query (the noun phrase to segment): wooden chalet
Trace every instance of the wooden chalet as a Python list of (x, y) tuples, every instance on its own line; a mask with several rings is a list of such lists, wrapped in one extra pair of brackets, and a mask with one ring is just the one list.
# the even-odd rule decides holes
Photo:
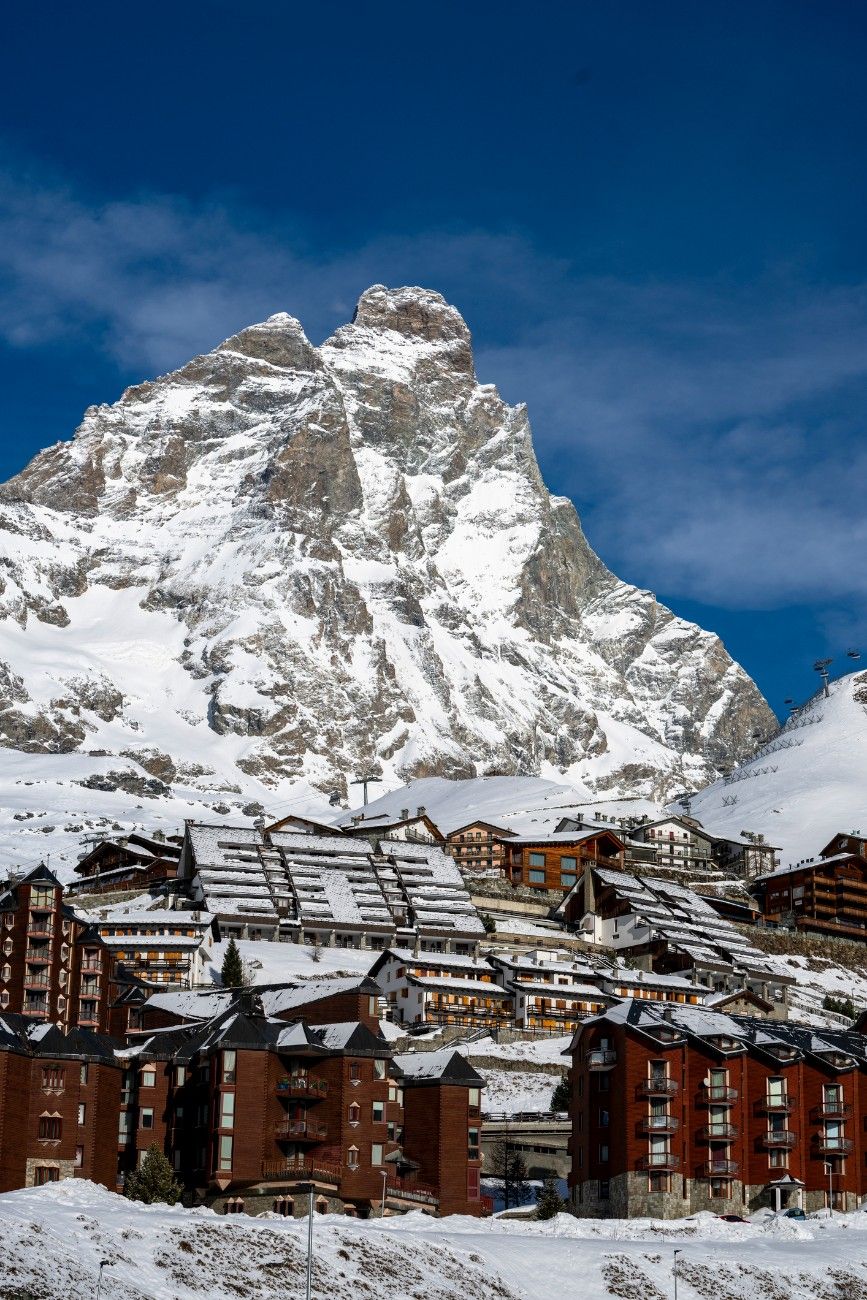
[(609, 829), (595, 829), (575, 832), (566, 831), (536, 836), (515, 836), (504, 842), (505, 860), (505, 874), (513, 885), (566, 894), (573, 888), (586, 867), (605, 866), (615, 870), (623, 867), (625, 845), (623, 840)]
[[(766, 924), (790, 927), (848, 938), (867, 939), (867, 857), (863, 851), (864, 841), (853, 835), (836, 835), (825, 848), (820, 857), (803, 861), (758, 878), (755, 883), (755, 891), (760, 900)], [(840, 848), (853, 842), (854, 848)]]
[(505, 851), (503, 841), (516, 835), (509, 829), (479, 819), (449, 832), (446, 839), (445, 851), (453, 858), (462, 870), (474, 871), (504, 869)]
[(181, 844), (155, 839), (136, 833), (123, 838), (107, 839), (94, 846), (79, 862), (74, 869), (78, 879), (68, 886), (69, 894), (138, 889), (145, 890), (164, 884), (176, 877), (181, 853)]

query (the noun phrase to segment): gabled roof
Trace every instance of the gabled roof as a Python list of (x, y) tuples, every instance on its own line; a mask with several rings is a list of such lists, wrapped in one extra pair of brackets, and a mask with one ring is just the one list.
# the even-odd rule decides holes
[(394, 1062), (404, 1080), (405, 1086), (419, 1086), (437, 1084), (483, 1088), (486, 1082), (461, 1053), (449, 1047), (431, 1052), (400, 1053), (394, 1057)]
[(447, 839), (450, 841), (461, 833), (473, 828), (480, 827), (490, 831), (501, 837), (513, 837), (517, 833), (503, 826), (492, 823), (482, 819), (476, 819), (448, 832)]
[(607, 835), (623, 848), (625, 844), (622, 837), (608, 827), (600, 827), (588, 830), (571, 832), (569, 831), (542, 833), (534, 836), (530, 835), (516, 836), (510, 839), (510, 844), (518, 845), (571, 844), (578, 844)]

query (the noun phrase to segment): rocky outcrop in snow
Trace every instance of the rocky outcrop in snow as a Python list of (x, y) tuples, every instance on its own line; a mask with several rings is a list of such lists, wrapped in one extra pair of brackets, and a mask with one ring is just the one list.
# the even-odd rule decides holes
[(128, 389), (114, 405), (89, 408), (73, 441), (55, 444), (0, 490), (0, 744), (32, 752), (93, 751), (139, 759), (156, 784), (215, 787), (249, 800), (251, 785), (288, 790), (293, 782), (344, 793), (347, 775), (371, 765), (389, 782), (427, 774), (562, 773), (589, 790), (662, 796), (712, 778), (754, 748), (754, 732), (770, 732), (774, 720), (755, 686), (715, 638), (614, 577), (589, 547), (571, 502), (549, 494), (539, 474), (525, 407), (513, 408), (475, 378), (469, 330), (457, 311), (432, 291), (375, 287), (361, 296), (353, 321), (315, 349), (296, 320), (281, 313), (238, 334), (169, 376)]

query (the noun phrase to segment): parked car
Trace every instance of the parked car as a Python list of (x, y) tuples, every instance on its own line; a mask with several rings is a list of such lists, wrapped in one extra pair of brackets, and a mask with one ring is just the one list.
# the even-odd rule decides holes
[(782, 1217), (801, 1220), (807, 1217), (803, 1209), (799, 1207), (790, 1207), (782, 1212), (781, 1218)]
[(748, 1223), (749, 1221), (741, 1216), (736, 1214), (721, 1214), (716, 1216), (723, 1221), (731, 1223)]

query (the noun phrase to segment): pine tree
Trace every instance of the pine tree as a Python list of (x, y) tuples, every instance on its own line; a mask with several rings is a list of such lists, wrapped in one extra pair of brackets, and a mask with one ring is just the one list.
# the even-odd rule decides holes
[(234, 938), (230, 938), (224, 957), (221, 970), (221, 981), (224, 988), (238, 988), (243, 986), (244, 976), (242, 960)]
[(506, 1210), (513, 1205), (521, 1205), (529, 1199), (530, 1193), (524, 1157), (507, 1134), (495, 1144), (492, 1153), (490, 1172), (491, 1176), (502, 1180), (504, 1187), (504, 1201)]
[(565, 1203), (559, 1194), (556, 1177), (549, 1176), (544, 1179), (542, 1187), (537, 1192), (536, 1219), (550, 1219), (565, 1209)]
[(563, 1075), (555, 1087), (552, 1094), (551, 1107), (552, 1112), (565, 1112), (569, 1110), (570, 1100), (570, 1086), (567, 1076)]
[(173, 1205), (180, 1199), (182, 1189), (176, 1180), (170, 1163), (157, 1145), (153, 1143), (148, 1150), (139, 1168), (130, 1172), (125, 1180), (124, 1193), (127, 1198), (150, 1204), (157, 1202)]

